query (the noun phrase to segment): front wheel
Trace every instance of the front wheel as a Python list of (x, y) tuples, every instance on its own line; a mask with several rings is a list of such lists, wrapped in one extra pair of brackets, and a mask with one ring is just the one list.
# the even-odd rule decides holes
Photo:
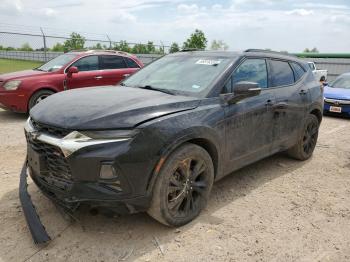
[(153, 195), (150, 208), (147, 212), (152, 217), (162, 223), (169, 226), (181, 226), (191, 221), (200, 214), (201, 210), (205, 207), (214, 181), (214, 170), (212, 160), (209, 154), (202, 147), (192, 144), (185, 144), (172, 153), (164, 164), (161, 170), (158, 174), (153, 191)]
[(297, 142), (294, 146), (287, 151), (290, 156), (296, 159), (301, 160), (306, 160), (311, 157), (312, 154), (315, 148), (317, 142), (319, 129), (319, 123), (318, 119), (315, 115), (311, 114), (307, 117), (302, 133)]
[(37, 104), (41, 102), (41, 101), (45, 99), (49, 96), (53, 94), (54, 94), (54, 92), (50, 90), (41, 90), (33, 94), (29, 101), (28, 109), (30, 110), (31, 109)]

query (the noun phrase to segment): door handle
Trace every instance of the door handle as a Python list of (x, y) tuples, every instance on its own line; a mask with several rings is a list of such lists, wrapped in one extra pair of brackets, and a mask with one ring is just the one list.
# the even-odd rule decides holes
[(126, 78), (130, 76), (130, 74), (123, 74), (123, 77)]
[(96, 76), (93, 78), (98, 79), (102, 79), (104, 77), (100, 76)]
[(303, 95), (307, 94), (308, 90), (307, 90), (301, 89), (303, 90), (300, 90), (299, 94), (302, 95)]
[(279, 110), (287, 109), (288, 108), (288, 104), (285, 102), (280, 102), (276, 104), (273, 106), (274, 109)]

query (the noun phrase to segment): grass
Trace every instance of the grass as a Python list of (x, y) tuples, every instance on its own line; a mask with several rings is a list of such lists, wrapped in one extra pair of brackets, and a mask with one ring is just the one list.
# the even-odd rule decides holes
[(0, 74), (17, 71), (29, 69), (33, 69), (33, 68), (37, 67), (42, 64), (42, 62), (32, 61), (22, 60), (4, 59), (0, 58)]

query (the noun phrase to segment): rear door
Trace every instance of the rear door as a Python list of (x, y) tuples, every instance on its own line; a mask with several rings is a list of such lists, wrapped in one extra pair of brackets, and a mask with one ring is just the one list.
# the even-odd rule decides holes
[(99, 85), (98, 79), (99, 73), (99, 60), (97, 55), (93, 55), (89, 56), (86, 56), (81, 58), (72, 64), (70, 67), (73, 66), (77, 67), (79, 71), (78, 73), (75, 73), (70, 76), (66, 76), (66, 85), (67, 89), (71, 89), (85, 87), (95, 86)]
[(102, 85), (114, 85), (125, 79), (127, 77), (133, 73), (138, 69), (129, 67), (126, 58), (116, 55), (101, 55), (99, 59), (100, 59), (100, 65), (101, 71), (99, 75), (99, 83)]
[(240, 64), (234, 72), (231, 77), (232, 84), (226, 84), (226, 89), (230, 89), (227, 85), (232, 86), (234, 93), (234, 85), (239, 82), (246, 81), (258, 83), (262, 90), (260, 94), (256, 96), (244, 99), (237, 103), (229, 105), (225, 105), (224, 109), (225, 113), (226, 149), (227, 166), (226, 172), (230, 172), (238, 168), (262, 158), (270, 154), (272, 144), (273, 126), (274, 123), (273, 118), (274, 116), (272, 108), (275, 101), (273, 90), (268, 89), (268, 74), (266, 60), (263, 58), (248, 58)]
[(274, 90), (274, 94), (276, 98), (276, 104), (273, 106), (274, 110), (275, 125), (274, 134), (274, 148), (281, 150), (286, 149), (295, 143), (303, 124), (303, 120), (305, 115), (305, 106), (307, 101), (303, 94), (304, 91), (302, 78), (304, 77), (305, 73), (304, 69), (298, 64), (294, 62), (274, 59), (269, 59), (270, 83), (271, 88)]

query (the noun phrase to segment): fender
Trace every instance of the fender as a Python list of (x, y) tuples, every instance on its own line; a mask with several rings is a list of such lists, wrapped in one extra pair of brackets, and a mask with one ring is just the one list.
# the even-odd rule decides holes
[(199, 127), (192, 127), (188, 129), (183, 130), (171, 139), (169, 139), (159, 153), (159, 158), (150, 178), (147, 187), (147, 192), (148, 194), (152, 192), (152, 189), (156, 179), (164, 163), (171, 153), (177, 148), (187, 142), (196, 141), (204, 141), (214, 149), (217, 159), (213, 159), (213, 162), (215, 170), (215, 178), (221, 177), (222, 171), (221, 165), (222, 159), (222, 152), (220, 151), (221, 145), (221, 140), (217, 133), (212, 129), (208, 127), (203, 126)]

